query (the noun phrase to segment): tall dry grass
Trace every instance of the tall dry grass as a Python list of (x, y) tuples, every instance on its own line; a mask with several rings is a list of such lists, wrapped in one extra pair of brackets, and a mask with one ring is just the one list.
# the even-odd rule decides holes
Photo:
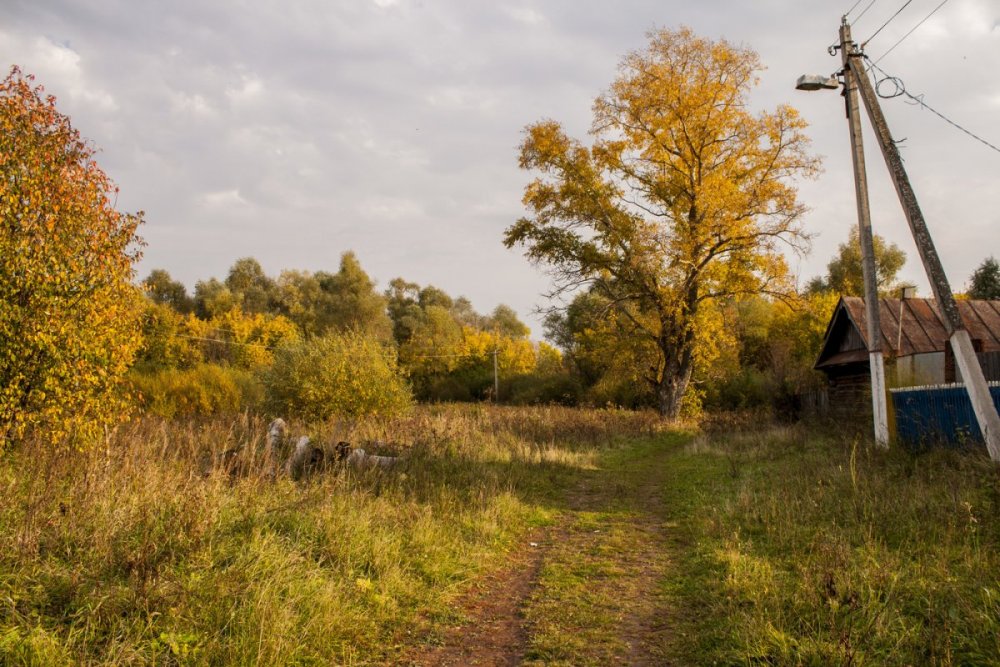
[[(266, 420), (250, 417), (172, 422), (148, 418), (125, 425), (99, 447), (84, 453), (60, 453), (27, 445), (0, 458), (0, 665), (105, 664), (368, 664), (392, 659), (399, 646), (456, 614), (448, 604), (474, 575), (496, 564), (528, 527), (546, 522), (558, 501), (558, 489), (594, 463), (599, 451), (658, 428), (654, 416), (621, 411), (440, 406), (423, 408), (403, 419), (336, 421), (312, 425), (292, 424), (292, 433), (309, 433), (317, 443), (388, 441), (407, 459), (392, 471), (362, 471), (333, 467), (299, 483), (269, 474), (272, 467), (259, 452)], [(241, 472), (233, 476), (225, 452), (241, 448)]]

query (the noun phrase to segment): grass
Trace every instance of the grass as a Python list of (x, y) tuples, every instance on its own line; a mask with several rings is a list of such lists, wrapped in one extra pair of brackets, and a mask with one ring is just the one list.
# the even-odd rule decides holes
[(331, 470), (298, 484), (268, 477), (266, 461), (253, 461), (247, 473), (233, 478), (217, 462), (223, 451), (240, 444), (252, 453), (263, 439), (264, 423), (250, 418), (180, 423), (145, 419), (125, 426), (102, 447), (89, 453), (61, 455), (25, 447), (0, 458), (0, 665), (107, 664), (372, 664), (390, 662), (403, 648), (457, 617), (449, 603), (478, 575), (499, 565), (515, 540), (530, 527), (552, 522), (559, 492), (596, 463), (600, 452), (656, 428), (650, 415), (611, 411), (580, 412), (564, 409), (498, 409), (475, 407), (421, 409), (408, 419), (293, 425), (293, 432), (310, 432), (322, 442), (387, 440), (411, 444), (408, 463), (390, 472)]
[(672, 546), (679, 560), (662, 587), (679, 609), (674, 655), (681, 664), (1000, 665), (1000, 473), (984, 455), (943, 451), (914, 455), (899, 450), (881, 451), (861, 441), (794, 428), (736, 429), (730, 427), (695, 439), (672, 455), (663, 490), (664, 505), (679, 527)]
[(658, 439), (635, 442), (627, 449), (608, 450), (601, 455), (599, 469), (584, 477), (578, 487), (572, 490), (560, 530), (555, 531), (535, 592), (525, 611), (532, 628), (526, 664), (548, 665), (591, 665), (632, 664), (637, 656), (661, 662), (666, 656), (667, 634), (655, 630), (663, 628), (669, 600), (657, 588), (657, 584), (672, 568), (672, 554), (666, 543), (662, 518), (663, 508), (656, 497), (666, 470), (666, 458), (689, 435), (673, 432)]
[(421, 408), (405, 419), (291, 426), (325, 442), (387, 440), (411, 444), (408, 463), (388, 472), (331, 469), (300, 483), (268, 477), (266, 461), (251, 461), (247, 473), (232, 477), (215, 462), (234, 444), (253, 451), (263, 437), (264, 423), (250, 418), (184, 423), (141, 420), (124, 427), (99, 450), (69, 456), (24, 449), (0, 457), (0, 665), (121, 664), (391, 664), (465, 620), (457, 602), (479, 576), (497, 569), (530, 529), (545, 528), (544, 557), (536, 588), (525, 604), (528, 663), (552, 665), (623, 664), (635, 658), (683, 665), (1000, 665), (1000, 470), (979, 453), (881, 451), (864, 442), (805, 428), (738, 422), (708, 424), (696, 433), (663, 432), (651, 415), (611, 411), (467, 406)]
[(672, 433), (600, 454), (595, 472), (583, 477), (549, 554), (526, 613), (532, 625), (529, 663), (552, 665), (629, 664), (633, 655), (654, 663), (696, 665), (1000, 665), (1000, 470), (981, 453), (881, 451), (866, 442), (796, 426), (732, 422), (706, 426), (699, 436)]

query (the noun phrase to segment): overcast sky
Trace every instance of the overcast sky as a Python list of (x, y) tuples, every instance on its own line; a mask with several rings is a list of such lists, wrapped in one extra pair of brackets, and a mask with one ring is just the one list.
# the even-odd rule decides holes
[[(816, 236), (810, 257), (791, 261), (802, 282), (822, 271), (856, 220), (848, 135), (842, 100), (834, 91), (806, 93), (793, 90), (798, 74), (834, 72), (840, 61), (826, 53), (852, 0), (717, 0), (521, 1), (417, 0), (316, 0), (309, 1), (199, 0), (3, 0), (0, 63), (18, 64), (58, 97), (60, 108), (101, 151), (97, 160), (121, 188), (119, 209), (146, 211), (145, 254), (138, 273), (162, 267), (192, 288), (196, 280), (224, 276), (234, 259), (253, 255), (275, 277), (282, 269), (336, 270), (341, 252), (353, 249), (381, 289), (395, 276), (467, 296), (484, 313), (503, 301), (511, 305), (542, 335), (531, 309), (544, 303), (549, 280), (501, 242), (503, 230), (522, 214), (521, 193), (530, 176), (516, 168), (517, 149), (524, 125), (543, 118), (561, 120), (571, 134), (586, 140), (592, 100), (613, 80), (620, 57), (645, 45), (648, 29), (689, 25), (699, 34), (753, 47), (767, 66), (751, 102), (760, 109), (791, 102), (808, 119), (815, 152), (824, 156), (825, 171), (817, 181), (801, 184), (800, 196), (811, 209), (804, 222)], [(900, 148), (952, 285), (962, 289), (973, 269), (989, 254), (1000, 255), (1000, 154), (899, 97), (883, 105)], [(1000, 1), (951, 0), (879, 64), (930, 105), (982, 137), (1000, 146)], [(908, 252), (905, 276), (929, 291), (872, 133), (866, 136), (875, 230)], [(939, 4), (939, 0), (913, 0), (865, 49), (878, 58)], [(906, 0), (878, 0), (854, 25), (855, 39), (868, 39)], [(852, 19), (872, 1), (862, 0)]]

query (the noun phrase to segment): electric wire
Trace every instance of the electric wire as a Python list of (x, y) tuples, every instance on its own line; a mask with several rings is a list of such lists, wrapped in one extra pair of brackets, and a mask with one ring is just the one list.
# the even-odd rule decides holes
[(255, 347), (270, 350), (276, 349), (275, 346), (270, 346), (260, 343), (256, 343), (231, 340), (216, 339), (212, 338), (179, 334), (168, 334), (172, 338), (179, 338), (204, 342), (209, 342), (230, 345), (236, 345), (248, 347)]
[(863, 0), (856, 0), (856, 2), (842, 15), (846, 18), (862, 1)]
[(921, 26), (946, 4), (950, 0), (942, 0), (934, 9), (899, 40), (876, 60), (874, 61), (875, 65), (883, 59), (897, 47), (915, 31)]
[(865, 8), (854, 20), (856, 22), (862, 18), (867, 12), (878, 0), (872, 0)]
[(860, 45), (862, 50), (873, 39), (901, 13), (913, 0), (906, 0), (906, 2), (877, 30), (866, 40)]
[[(253, 347), (260, 348), (272, 351), (277, 350), (279, 346), (268, 345), (261, 343), (246, 342), (242, 341), (221, 339), (173, 333), (167, 336), (171, 338), (176, 338), (227, 345), (234, 345), (246, 347)], [(412, 360), (423, 359), (468, 358), (483, 358), (492, 354), (491, 349), (481, 353), (470, 352), (464, 353), (432, 354), (427, 354), (407, 355), (407, 358)], [(349, 356), (366, 356), (362, 354), (356, 355), (346, 355)]]
[[(996, 152), (1000, 153), (1000, 147), (977, 135), (947, 117), (926, 103), (923, 99), (924, 95), (914, 95), (906, 90), (904, 82), (900, 78), (887, 73), (869, 58), (865, 55), (865, 60), (869, 62), (869, 67), (879, 72), (884, 78), (876, 83), (876, 93), (885, 100), (905, 95), (915, 105), (928, 110), (949, 124)], [(880, 89), (887, 81), (896, 87), (891, 94), (884, 94)]]

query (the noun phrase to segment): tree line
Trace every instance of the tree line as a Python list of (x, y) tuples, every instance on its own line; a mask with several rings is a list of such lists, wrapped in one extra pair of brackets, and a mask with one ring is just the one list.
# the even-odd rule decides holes
[[(288, 271), (269, 277), (254, 258), (238, 259), (225, 277), (198, 281), (192, 295), (162, 268), (135, 285), (132, 268), (140, 257), (142, 213), (121, 213), (114, 208), (117, 188), (97, 165), (93, 150), (34, 79), (14, 67), (0, 86), (0, 438), (15, 441), (33, 433), (74, 442), (92, 440), (135, 404), (164, 415), (241, 409), (296, 410), (312, 417), (405, 409), (412, 400), (495, 400), (654, 407), (666, 418), (697, 414), (702, 409), (763, 406), (785, 409), (797, 392), (820, 381), (811, 366), (837, 296), (861, 293), (860, 249), (855, 231), (839, 249), (825, 274), (798, 290), (784, 253), (807, 251), (809, 237), (794, 183), (819, 173), (802, 118), (788, 104), (753, 113), (749, 98), (763, 65), (754, 50), (680, 29), (651, 30), (645, 47), (625, 56), (611, 87), (594, 101), (590, 144), (570, 137), (556, 120), (543, 120), (526, 126), (518, 163), (531, 176), (523, 195), (526, 214), (507, 228), (501, 240), (551, 272), (555, 305), (544, 321), (548, 343), (532, 343), (528, 329), (507, 305), (481, 315), (466, 298), (397, 278), (380, 291), (352, 252), (345, 252), (336, 271)], [(881, 293), (892, 291), (906, 257), (898, 247), (875, 237), (877, 277)], [(1000, 267), (990, 256), (970, 279), (970, 298), (1000, 298)], [(498, 397), (493, 370), (502, 378)]]
[(268, 276), (254, 258), (237, 259), (224, 279), (211, 278), (196, 283), (193, 296), (164, 269), (153, 270), (141, 283), (149, 301), (143, 317), (143, 346), (139, 353), (137, 368), (148, 373), (173, 368), (190, 368), (206, 362), (251, 370), (272, 362), (277, 347), (348, 334), (368, 340), (393, 357), (419, 400), (473, 400), (496, 399), (495, 372), (501, 379), (506, 401), (570, 401), (573, 397), (554, 385), (567, 381), (558, 351), (546, 342), (531, 342), (529, 329), (509, 306), (501, 304), (488, 314), (480, 314), (466, 297), (454, 297), (432, 285), (423, 286), (397, 277), (381, 292), (350, 250), (343, 254), (337, 272), (285, 270), (276, 279)]

